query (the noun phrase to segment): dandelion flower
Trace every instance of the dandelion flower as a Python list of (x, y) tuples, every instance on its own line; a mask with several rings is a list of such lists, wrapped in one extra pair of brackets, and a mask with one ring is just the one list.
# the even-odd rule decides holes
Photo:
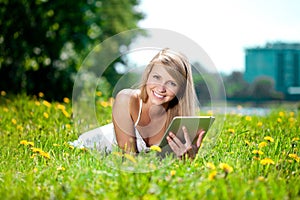
[(285, 115), (286, 114), (282, 111), (280, 111), (279, 114), (280, 117), (284, 117)]
[(262, 127), (263, 123), (262, 122), (258, 122), (257, 125), (258, 127)]
[(177, 173), (176, 172), (175, 170), (171, 170), (170, 173), (171, 176), (173, 176)]
[(153, 145), (149, 148), (154, 151), (161, 152), (162, 151), (160, 147), (156, 145)]
[(260, 163), (260, 164), (264, 165), (275, 164), (275, 163), (272, 159), (268, 158), (265, 158), (261, 160)]
[(6, 107), (4, 107), (3, 110), (4, 112), (8, 112), (10, 110)]
[(235, 134), (235, 130), (231, 128), (227, 130), (229, 131), (228, 132), (233, 134), (234, 132)]
[(34, 146), (34, 142), (32, 142), (28, 141), (27, 144), (32, 147)]
[(57, 166), (57, 171), (65, 171), (66, 169), (64, 167), (60, 166), (58, 168)]
[(217, 174), (217, 171), (215, 170), (213, 171), (211, 171), (208, 176), (209, 181), (210, 180), (214, 180)]
[(27, 144), (28, 146), (28, 141), (26, 140), (21, 140), (20, 143), (21, 144), (26, 146)]
[(246, 145), (250, 146), (252, 144), (247, 140), (245, 140)]
[(263, 138), (265, 139), (263, 140), (266, 140), (270, 142), (274, 142), (274, 139), (272, 137), (268, 136), (267, 136)]
[(282, 122), (282, 119), (281, 118), (277, 118), (277, 122), (280, 123)]
[(99, 92), (96, 92), (96, 94), (98, 97), (102, 96), (102, 92), (101, 91), (97, 91)]
[(64, 98), (63, 99), (64, 103), (68, 103), (66, 104), (70, 103), (70, 99), (66, 97)]
[(292, 137), (292, 142), (297, 141), (299, 141), (300, 139), (297, 137), (293, 138)]
[(246, 118), (246, 121), (251, 121), (252, 119), (252, 117), (250, 116), (246, 116), (245, 120)]
[(261, 181), (265, 181), (265, 178), (263, 176), (259, 176), (257, 179), (257, 180), (263, 182)]
[(40, 106), (40, 102), (39, 101), (35, 101), (35, 105), (38, 106)]
[(254, 154), (261, 155), (265, 154), (260, 150), (253, 150), (252, 153)]
[(293, 112), (289, 112), (289, 116), (292, 117), (294, 117), (295, 113)]
[(49, 101), (43, 100), (42, 104), (49, 108), (51, 107), (51, 103), (47, 102)]
[(297, 162), (299, 162), (300, 161), (300, 157), (296, 154), (289, 154), (288, 157), (292, 158)]
[(45, 158), (50, 159), (50, 154), (46, 152), (42, 151), (41, 150), (40, 155), (43, 156)]
[(102, 101), (101, 100), (100, 105), (104, 107), (108, 107), (109, 105), (109, 103), (105, 101)]
[(1, 91), (1, 96), (6, 96), (6, 92), (5, 91)]
[(62, 110), (62, 111), (65, 116), (65, 117), (69, 118), (70, 116), (70, 115), (66, 110)]
[(220, 168), (226, 173), (231, 173), (233, 170), (233, 168), (229, 165), (225, 163), (220, 163), (219, 165), (219, 169)]
[(265, 142), (261, 142), (258, 144), (259, 148), (263, 148), (263, 147), (267, 146), (267, 143)]
[(43, 115), (47, 120), (49, 118), (49, 114), (46, 112), (44, 112)]
[(38, 95), (40, 98), (44, 97), (44, 93), (43, 92), (39, 92)]
[(44, 151), (40, 148), (36, 148), (35, 147), (31, 148), (32, 150), (32, 152), (36, 153), (40, 153)]
[(210, 162), (208, 162), (207, 164), (206, 162), (206, 167), (207, 167), (212, 170), (215, 170), (216, 168), (214, 164)]
[(13, 118), (12, 120), (11, 120), (14, 125), (18, 124), (17, 123), (17, 120)]

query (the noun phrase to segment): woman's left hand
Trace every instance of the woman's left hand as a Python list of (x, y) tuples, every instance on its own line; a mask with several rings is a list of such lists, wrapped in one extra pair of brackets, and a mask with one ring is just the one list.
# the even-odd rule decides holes
[(174, 133), (170, 132), (168, 136), (167, 135), (167, 140), (170, 146), (173, 151), (177, 156), (177, 157), (181, 158), (186, 156), (192, 159), (195, 158), (196, 154), (197, 154), (200, 147), (203, 139), (205, 135), (205, 131), (201, 129), (197, 131), (197, 140), (196, 144), (192, 144), (188, 133), (186, 127), (183, 126), (182, 128), (184, 135), (185, 142), (183, 145), (182, 141), (180, 141), (179, 137), (178, 139)]

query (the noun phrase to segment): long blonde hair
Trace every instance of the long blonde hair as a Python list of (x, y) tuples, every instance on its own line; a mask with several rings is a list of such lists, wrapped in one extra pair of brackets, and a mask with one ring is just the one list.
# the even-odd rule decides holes
[(172, 51), (167, 48), (163, 49), (156, 55), (154, 57), (147, 66), (143, 74), (140, 88), (141, 92), (140, 96), (144, 103), (148, 100), (148, 95), (146, 91), (146, 86), (149, 75), (154, 65), (160, 65), (165, 68), (170, 75), (177, 81), (180, 86), (179, 92), (173, 100), (169, 104), (167, 111), (167, 119), (165, 125), (165, 129), (168, 125), (175, 116), (188, 116), (195, 115), (198, 110), (198, 102), (195, 91), (194, 86), (192, 74), (191, 66), (187, 58), (183, 54)]

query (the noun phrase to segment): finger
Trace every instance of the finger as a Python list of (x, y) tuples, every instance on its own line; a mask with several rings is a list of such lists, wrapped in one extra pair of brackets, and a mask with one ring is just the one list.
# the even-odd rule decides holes
[(201, 145), (204, 137), (205, 135), (205, 131), (203, 130), (199, 130), (199, 133), (198, 138), (196, 144), (197, 148), (200, 148)]
[(167, 140), (170, 147), (177, 156), (180, 152), (179, 153), (179, 148), (176, 143), (175, 143), (171, 137), (167, 136)]
[(184, 138), (186, 143), (184, 144), (188, 147), (191, 146), (191, 141), (187, 130), (185, 126), (183, 126), (182, 129), (184, 134)]
[(184, 148), (184, 144), (177, 138), (179, 137), (176, 137), (176, 135), (174, 133), (170, 132), (169, 135), (170, 138), (176, 143), (179, 148)]

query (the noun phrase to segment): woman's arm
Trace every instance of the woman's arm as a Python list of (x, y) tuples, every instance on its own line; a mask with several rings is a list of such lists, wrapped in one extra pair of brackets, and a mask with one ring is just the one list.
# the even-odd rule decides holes
[(112, 116), (115, 132), (118, 145), (120, 148), (127, 152), (137, 152), (136, 141), (134, 126), (134, 122), (132, 118), (131, 110), (132, 106), (132, 99), (134, 98), (132, 90), (128, 89), (127, 89), (120, 91), (117, 95), (114, 102)]

